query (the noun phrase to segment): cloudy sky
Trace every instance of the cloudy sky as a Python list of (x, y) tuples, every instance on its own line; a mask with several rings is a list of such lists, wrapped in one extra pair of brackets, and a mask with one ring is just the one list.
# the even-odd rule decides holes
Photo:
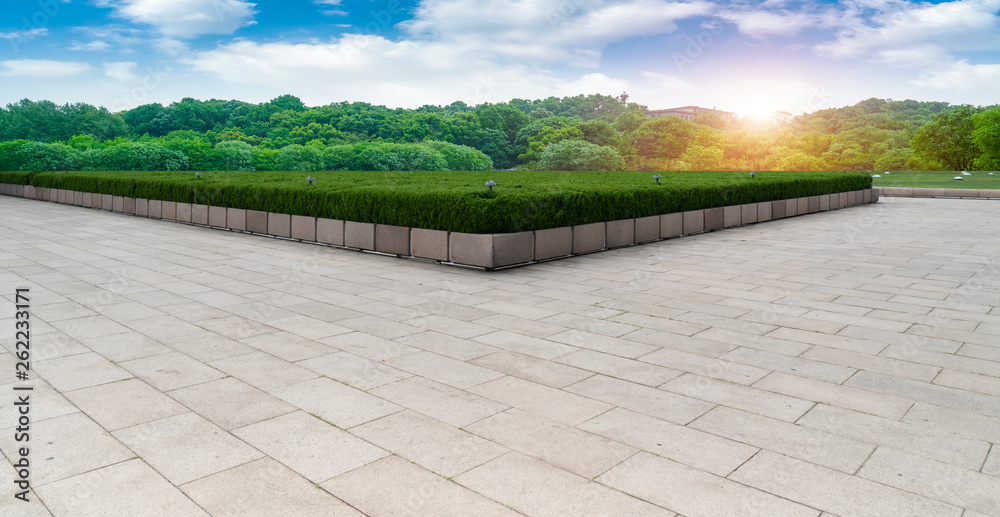
[(470, 104), (595, 93), (617, 95), (626, 90), (634, 100), (655, 109), (694, 104), (751, 115), (780, 110), (798, 113), (852, 104), (870, 97), (929, 100), (982, 105), (1000, 103), (1000, 0), (964, 0), (921, 2), (890, 0), (815, 1), (757, 0), (720, 1), (608, 0), (141, 0), (22, 0), (6, 2), (0, 24), (0, 104), (25, 98), (98, 104), (118, 111), (151, 102), (169, 103), (184, 97), (234, 99), (259, 102), (290, 92), (312, 106), (347, 100), (406, 107), (464, 101)]

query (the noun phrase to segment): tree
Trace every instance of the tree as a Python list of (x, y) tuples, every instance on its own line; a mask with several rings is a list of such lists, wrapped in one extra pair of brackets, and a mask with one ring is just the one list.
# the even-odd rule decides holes
[(899, 148), (890, 150), (876, 158), (874, 162), (874, 171), (903, 171), (908, 170), (907, 164), (908, 164), (913, 155), (913, 150), (909, 148)]
[(982, 170), (1000, 170), (1000, 107), (992, 107), (974, 115), (973, 141), (982, 153), (975, 166)]
[(973, 140), (974, 123), (973, 116), (981, 110), (968, 105), (962, 105), (933, 116), (928, 124), (924, 125), (913, 139), (910, 145), (919, 157), (929, 160), (940, 162), (950, 170), (972, 170), (982, 151)]
[(499, 169), (510, 169), (515, 165), (516, 155), (512, 146), (503, 132), (496, 129), (487, 129), (483, 131), (482, 142), (479, 148), (481, 152), (488, 156), (491, 160), (494, 166)]
[(169, 171), (186, 170), (189, 164), (186, 156), (181, 152), (168, 149), (160, 144), (152, 142), (124, 142), (102, 149), (93, 149), (86, 151), (83, 155), (83, 164), (86, 170), (141, 171)]
[(17, 149), (17, 158), (20, 162), (20, 170), (29, 171), (71, 171), (80, 169), (81, 153), (75, 149), (65, 144), (46, 144), (38, 142), (28, 142)]
[(574, 126), (569, 125), (557, 128), (546, 126), (537, 134), (528, 139), (528, 148), (526, 152), (517, 157), (523, 163), (530, 164), (539, 160), (542, 153), (549, 144), (566, 140), (584, 140), (584, 134), (580, 129)]
[(548, 145), (542, 153), (538, 166), (538, 170), (565, 170), (570, 171), (601, 170), (616, 171), (625, 169), (625, 161), (614, 148), (603, 147), (581, 140), (563, 140)]
[(255, 171), (254, 164), (256, 154), (254, 148), (246, 142), (235, 140), (228, 140), (216, 144), (214, 154), (220, 170), (235, 171)]
[(705, 147), (698, 145), (691, 145), (680, 158), (684, 162), (688, 163), (691, 170), (708, 171), (720, 170), (722, 168), (723, 156), (723, 151), (716, 147)]
[(421, 143), (441, 154), (446, 161), (447, 165), (447, 170), (456, 171), (470, 171), (493, 170), (493, 163), (489, 156), (474, 148), (445, 142), (428, 141)]
[(323, 160), (322, 151), (313, 146), (306, 146), (295, 144), (283, 147), (278, 154), (276, 160), (276, 165), (279, 171), (312, 171), (323, 170)]
[(638, 154), (645, 157), (672, 159), (679, 158), (696, 137), (697, 126), (691, 122), (682, 119), (678, 117), (667, 116), (648, 120), (636, 131), (632, 135), (632, 139)]

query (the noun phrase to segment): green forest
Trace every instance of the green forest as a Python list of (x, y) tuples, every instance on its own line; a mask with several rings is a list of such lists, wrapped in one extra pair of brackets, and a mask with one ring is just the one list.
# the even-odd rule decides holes
[(60, 105), (47, 101), (23, 100), (0, 109), (0, 170), (132, 170), (355, 171), (536, 170), (830, 170), (865, 171), (1000, 170), (1000, 108), (872, 98), (851, 106), (798, 115), (778, 112), (768, 121), (701, 115), (690, 121), (672, 117), (651, 119), (642, 114), (648, 107), (628, 101), (628, 95), (612, 96), (596, 94), (471, 106), (464, 103), (397, 110), (355, 101), (308, 108), (299, 98), (288, 94), (258, 105), (241, 101), (184, 99), (166, 106), (152, 103), (119, 113), (82, 103)]

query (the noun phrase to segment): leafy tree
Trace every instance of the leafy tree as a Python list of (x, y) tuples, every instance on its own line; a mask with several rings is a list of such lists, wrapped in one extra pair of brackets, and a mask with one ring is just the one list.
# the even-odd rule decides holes
[(603, 147), (581, 140), (563, 140), (548, 145), (542, 153), (538, 166), (538, 170), (623, 170), (625, 166), (625, 161), (614, 148)]
[(219, 165), (219, 170), (236, 171), (251, 171), (255, 170), (254, 164), (256, 155), (254, 148), (249, 144), (245, 142), (237, 140), (228, 140), (216, 144), (214, 151), (215, 158)]
[(429, 141), (422, 144), (441, 154), (446, 161), (446, 166), (447, 170), (458, 171), (470, 171), (493, 170), (493, 163), (489, 156), (474, 148), (445, 142), (439, 142)]
[(615, 119), (613, 126), (615, 130), (627, 134), (631, 133), (639, 129), (639, 128), (650, 119), (642, 112), (633, 110), (624, 112)]
[(323, 170), (323, 160), (322, 151), (313, 146), (305, 146), (296, 144), (292, 144), (282, 148), (278, 154), (276, 160), (276, 167), (282, 171), (312, 171)]
[(969, 105), (962, 105), (933, 116), (930, 122), (922, 127), (912, 141), (911, 146), (916, 154), (922, 158), (939, 162), (946, 166), (949, 170), (972, 170), (982, 151), (973, 140), (973, 132), (975, 128), (973, 117), (980, 110)]
[(678, 117), (667, 116), (648, 120), (637, 130), (632, 135), (632, 140), (638, 154), (644, 157), (673, 159), (678, 158), (684, 153), (688, 146), (695, 141), (697, 127), (693, 123)]
[(486, 129), (483, 133), (480, 151), (489, 157), (496, 168), (503, 169), (510, 169), (515, 165), (516, 155), (513, 147), (504, 133), (496, 129)]
[(691, 170), (708, 171), (721, 170), (723, 161), (723, 151), (716, 147), (704, 147), (700, 145), (692, 145), (682, 155), (680, 159), (688, 164)]
[(379, 143), (372, 144), (360, 144), (355, 147), (355, 152), (351, 160), (350, 170), (367, 171), (391, 171), (402, 170), (405, 165), (398, 154), (392, 152), (389, 144)]
[(213, 147), (206, 135), (192, 130), (178, 130), (170, 133), (156, 141), (168, 149), (182, 153), (188, 160), (187, 166), (184, 170), (215, 170), (218, 166)]
[(981, 111), (973, 116), (974, 125), (973, 136), (973, 141), (978, 147), (982, 154), (976, 163), (977, 168), (984, 170), (1000, 170), (1000, 106)]
[(908, 164), (913, 156), (913, 150), (909, 148), (896, 148), (888, 151), (876, 158), (874, 162), (874, 171), (903, 171), (908, 170)]
[(523, 163), (530, 164), (539, 160), (542, 153), (547, 146), (553, 143), (565, 140), (584, 140), (584, 134), (578, 127), (568, 125), (557, 128), (548, 126), (543, 127), (541, 131), (528, 139), (528, 150), (517, 158)]
[(388, 144), (392, 153), (401, 161), (402, 167), (398, 170), (413, 171), (444, 171), (449, 170), (447, 161), (441, 153), (426, 146), (417, 144)]
[(83, 153), (84, 170), (141, 171), (169, 171), (186, 170), (188, 166), (188, 159), (183, 153), (169, 149), (160, 144), (153, 142), (126, 142), (111, 146), (104, 149), (92, 149)]
[(0, 142), (0, 171), (16, 171), (21, 170), (22, 161), (18, 152), (21, 147), (31, 142), (24, 139)]
[(525, 113), (509, 104), (483, 104), (478, 107), (476, 111), (480, 122), (480, 126), (485, 130), (494, 129), (503, 133), (506, 137), (509, 143), (513, 143), (519, 130), (528, 123), (529, 118)]
[(824, 170), (826, 165), (822, 158), (809, 155), (800, 150), (794, 149), (784, 146), (779, 146), (771, 149), (771, 153), (767, 158), (765, 162), (765, 168), (769, 170), (782, 171), (805, 171)]
[(20, 170), (29, 171), (71, 171), (80, 169), (81, 153), (72, 147), (61, 143), (47, 144), (36, 142), (29, 142), (19, 147), (16, 152), (17, 158), (20, 162)]

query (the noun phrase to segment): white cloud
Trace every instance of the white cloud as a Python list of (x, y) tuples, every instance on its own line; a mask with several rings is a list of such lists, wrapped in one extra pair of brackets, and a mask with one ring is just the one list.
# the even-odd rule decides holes
[(6, 61), (0, 61), (0, 76), (13, 77), (63, 77), (81, 74), (90, 69), (90, 64), (79, 62), (66, 62), (47, 60), (8, 60)]
[(807, 28), (820, 25), (822, 20), (818, 15), (803, 12), (771, 11), (728, 11), (717, 13), (720, 17), (737, 25), (740, 32), (756, 39), (764, 39), (770, 36), (779, 36), (783, 37), (794, 36)]
[(108, 49), (111, 46), (106, 42), (102, 40), (96, 40), (88, 43), (84, 43), (72, 42), (72, 45), (67, 49), (71, 51), (100, 51)]
[(208, 34), (231, 34), (239, 29), (255, 23), (252, 19), (257, 12), (254, 8), (256, 4), (241, 0), (104, 0), (101, 6), (114, 8), (117, 16), (136, 22), (154, 26), (165, 36), (176, 38), (191, 38)]
[(854, 58), (879, 50), (904, 51), (915, 46), (935, 45), (949, 51), (978, 50), (992, 50), (1000, 46), (1000, 17), (996, 16), (1000, 8), (1000, 0), (957, 0), (938, 4), (899, 2), (879, 4), (879, 11), (866, 22), (858, 17), (846, 24), (834, 40), (820, 44), (815, 47), (816, 52), (822, 56), (839, 59)]
[(350, 14), (348, 12), (340, 9), (333, 9), (331, 10), (325, 10), (321, 11), (323, 15), (332, 16), (346, 16)]
[(134, 62), (107, 62), (102, 65), (106, 76), (116, 81), (124, 83), (137, 81), (138, 77), (135, 73), (135, 70), (138, 64)]
[(25, 31), (16, 31), (4, 33), (0, 31), (0, 39), (17, 40), (28, 40), (44, 36), (48, 34), (48, 28), (37, 28)]
[(631, 37), (674, 32), (678, 20), (710, 14), (714, 6), (706, 1), (675, 2), (660, 0), (627, 0), (623, 2), (604, 0), (583, 0), (556, 2), (544, 0), (426, 0), (418, 6), (413, 19), (399, 24), (414, 38), (446, 42), (490, 56), (511, 61), (527, 61), (535, 63), (566, 63), (579, 66), (596, 66), (605, 45)]
[(971, 64), (965, 60), (961, 60), (943, 68), (926, 71), (911, 83), (919, 86), (941, 90), (964, 92), (979, 91), (989, 96), (983, 102), (992, 103), (996, 102), (995, 96), (996, 86), (1000, 80), (1000, 64)]

